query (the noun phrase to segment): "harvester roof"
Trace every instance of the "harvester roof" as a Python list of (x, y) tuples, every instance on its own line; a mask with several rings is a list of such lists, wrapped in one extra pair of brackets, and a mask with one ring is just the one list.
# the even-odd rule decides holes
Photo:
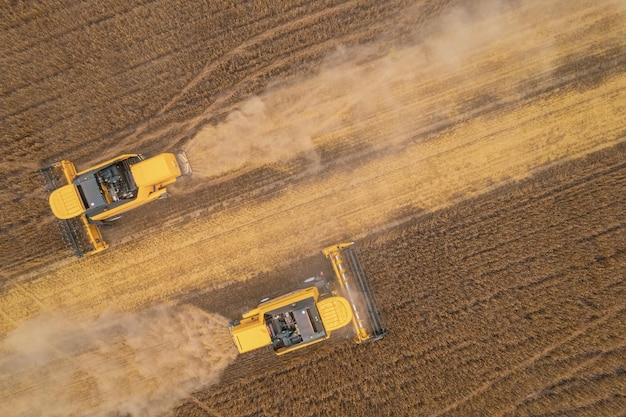
[(177, 177), (181, 176), (181, 172), (178, 161), (174, 155), (170, 153), (163, 153), (142, 161), (131, 166), (132, 175), (136, 183), (139, 187), (143, 187), (157, 185), (171, 181)]

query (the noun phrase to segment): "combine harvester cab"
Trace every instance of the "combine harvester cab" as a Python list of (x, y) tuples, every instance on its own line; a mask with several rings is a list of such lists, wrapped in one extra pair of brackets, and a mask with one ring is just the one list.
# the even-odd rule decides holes
[(243, 315), (242, 320), (230, 324), (230, 331), (239, 353), (243, 353), (270, 345), (278, 356), (327, 339), (333, 330), (339, 329), (350, 323), (352, 317), (348, 301), (340, 297), (329, 297), (321, 300), (317, 287), (310, 287), (305, 289), (293, 292), (260, 304), (257, 308)]
[(276, 354), (280, 355), (328, 339), (332, 332), (353, 323), (356, 333), (355, 342), (360, 343), (382, 338), (386, 332), (372, 296), (364, 273), (350, 243), (329, 247), (323, 251), (330, 261), (339, 284), (330, 286), (339, 288), (322, 295), (317, 285), (300, 290), (263, 302), (255, 309), (243, 315), (242, 319), (230, 324), (229, 329), (240, 354), (271, 345)]
[(147, 203), (167, 196), (166, 186), (175, 182), (177, 178), (183, 175), (190, 176), (192, 171), (184, 151), (176, 153), (163, 153), (147, 159), (139, 154), (125, 154), (78, 173), (72, 161), (62, 161), (40, 170), (48, 182), (49, 202), (53, 214), (59, 219), (63, 233), (68, 243), (74, 250), (74, 255), (80, 257), (100, 252), (108, 248), (108, 244), (104, 240), (98, 226), (104, 222), (116, 220), (123, 213)]

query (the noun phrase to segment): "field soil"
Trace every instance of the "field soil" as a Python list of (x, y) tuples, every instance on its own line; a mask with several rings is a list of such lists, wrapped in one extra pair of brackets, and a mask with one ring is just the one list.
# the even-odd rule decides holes
[[(260, 416), (626, 415), (626, 4), (621, 1), (399, 1), (190, 2), (109, 0), (105, 2), (6, 2), (0, 28), (0, 156), (0, 268), (0, 414), (21, 416), (92, 415)], [(389, 332), (381, 341), (355, 346), (345, 330), (326, 342), (281, 358), (264, 349), (238, 357), (226, 325), (263, 298), (289, 292), (320, 270), (331, 276), (320, 249), (344, 241), (356, 241)], [(111, 247), (104, 253), (79, 259), (70, 255), (47, 202), (46, 186), (38, 170), (62, 159), (72, 160), (80, 170), (123, 153), (139, 152), (148, 155), (185, 149), (195, 174), (169, 187), (171, 197), (129, 212), (101, 232)]]

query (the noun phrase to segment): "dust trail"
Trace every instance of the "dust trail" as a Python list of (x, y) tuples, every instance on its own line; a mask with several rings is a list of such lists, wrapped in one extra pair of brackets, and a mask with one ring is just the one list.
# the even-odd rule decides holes
[(303, 153), (314, 166), (320, 160), (314, 150), (310, 134), (311, 127), (305, 118), (285, 123), (283, 118), (289, 115), (284, 111), (287, 104), (280, 95), (267, 94), (247, 100), (239, 108), (228, 115), (225, 121), (216, 126), (210, 125), (203, 128), (185, 147), (194, 171), (194, 176), (212, 177), (247, 166), (253, 167), (289, 159)]
[(222, 372), (236, 357), (236, 350), (228, 333), (227, 320), (216, 314), (209, 314), (190, 306), (174, 307), (159, 305), (138, 313), (126, 313), (110, 311), (93, 320), (76, 322), (68, 313), (58, 313), (40, 317), (24, 322), (1, 342), (2, 361), (0, 365), (0, 415), (23, 416), (107, 416), (111, 415), (156, 416), (166, 412), (194, 391), (217, 382)]
[[(417, 133), (409, 120), (424, 117), (414, 93), (429, 97), (428, 84), (434, 87), (437, 80), (458, 76), (458, 88), (470, 92), (478, 87), (472, 85), (471, 80), (486, 71), (466, 64), (468, 60), (531, 22), (510, 15), (513, 6), (506, 2), (485, 0), (466, 7), (452, 8), (428, 25), (415, 31), (400, 44), (391, 33), (386, 39), (367, 46), (348, 48), (340, 47), (326, 58), (315, 75), (271, 86), (262, 94), (245, 101), (221, 123), (204, 127), (185, 147), (196, 175), (203, 177), (214, 177), (230, 172), (306, 156), (303, 160), (314, 172), (320, 168), (320, 149), (332, 136), (336, 139), (347, 136), (354, 137), (357, 142), (363, 137), (370, 137), (376, 131), (375, 140), (367, 145), (376, 149), (392, 146), (408, 139)], [(447, 101), (443, 100), (425, 111), (432, 118), (423, 124), (431, 123), (433, 118), (447, 118), (458, 105), (453, 95)], [(509, 51), (506, 65), (517, 66), (526, 59), (506, 45), (501, 49)], [(493, 99), (506, 87), (506, 83), (489, 86)], [(543, 49), (534, 52), (549, 54), (551, 42), (549, 37), (545, 37)], [(385, 125), (377, 124), (380, 114), (388, 115)], [(416, 15), (409, 9), (407, 20)], [(545, 36), (545, 32), (538, 32), (537, 36)], [(545, 65), (551, 65), (548, 57)]]

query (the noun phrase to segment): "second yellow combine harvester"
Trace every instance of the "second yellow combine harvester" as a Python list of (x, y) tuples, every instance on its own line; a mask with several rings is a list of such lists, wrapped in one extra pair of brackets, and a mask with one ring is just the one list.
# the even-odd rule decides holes
[(191, 168), (184, 151), (176, 153), (162, 153), (147, 159), (141, 154), (125, 154), (79, 172), (72, 162), (64, 160), (41, 170), (48, 183), (49, 201), (52, 212), (59, 220), (69, 244), (74, 250), (74, 254), (79, 257), (99, 252), (108, 248), (108, 244), (104, 241), (98, 226), (104, 222), (109, 222), (118, 218), (121, 214), (152, 201), (167, 196), (166, 186), (172, 184), (182, 175), (191, 175)]
[(316, 285), (303, 289), (263, 302), (256, 308), (243, 315), (241, 320), (231, 323), (230, 332), (240, 354), (270, 345), (276, 354), (280, 355), (327, 339), (333, 331), (352, 323), (355, 335), (354, 340), (357, 344), (382, 338), (387, 333), (371, 292), (368, 280), (357, 257), (353, 242), (330, 246), (322, 251), (330, 262), (336, 279), (329, 289), (327, 285)]

